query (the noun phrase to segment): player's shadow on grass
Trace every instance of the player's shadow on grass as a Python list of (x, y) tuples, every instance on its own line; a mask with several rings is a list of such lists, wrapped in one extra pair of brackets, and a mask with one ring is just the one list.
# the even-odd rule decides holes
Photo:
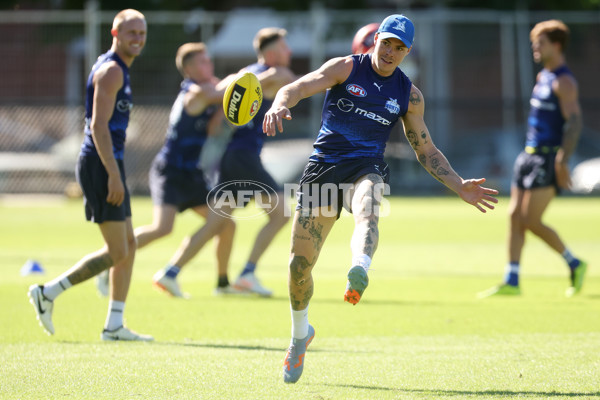
[[(411, 301), (388, 299), (371, 299), (367, 298), (360, 301), (358, 305), (363, 305), (384, 306), (388, 305), (395, 306), (416, 306), (414, 305), (423, 306), (437, 306), (445, 304), (444, 302), (434, 301)], [(315, 303), (330, 304), (350, 304), (344, 302), (343, 298), (317, 298), (313, 297), (310, 302), (311, 304)]]
[[(179, 346), (200, 348), (219, 349), (244, 350), (253, 351), (285, 352), (287, 348), (285, 347), (272, 347), (257, 345), (228, 344), (218, 343), (203, 343), (197, 342), (193, 343), (187, 342), (188, 343), (176, 342), (153, 342), (152, 346), (160, 345)], [(347, 350), (332, 350), (325, 348), (311, 348), (309, 352), (314, 353), (368, 353), (372, 355), (373, 351)]]
[[(361, 300), (360, 304), (382, 305), (403, 306), (411, 306), (415, 305), (424, 306), (436, 306), (444, 304), (444, 302), (432, 301), (406, 301), (390, 299), (367, 299)], [(261, 296), (250, 296), (242, 298), (245, 300), (258, 301), (272, 301), (289, 303), (289, 297), (285, 296), (259, 297)], [(340, 304), (345, 303), (341, 295), (339, 298), (327, 297), (320, 297), (316, 296), (310, 300), (311, 304), (317, 303), (326, 304)], [(227, 297), (222, 298), (233, 299), (239, 299), (240, 297), (231, 296)]]
[(600, 398), (600, 392), (585, 393), (567, 392), (553, 392), (531, 391), (488, 390), (477, 391), (461, 390), (447, 390), (396, 388), (382, 386), (370, 385), (340, 384), (335, 385), (329, 384), (323, 384), (327, 386), (360, 389), (374, 390), (391, 391), (402, 393), (417, 393), (434, 396), (488, 396), (497, 397), (502, 399), (509, 398), (516, 396), (521, 396), (547, 398), (558, 397), (596, 397)]
[(159, 344), (171, 345), (175, 345), (189, 347), (219, 349), (245, 350), (252, 351), (275, 351), (280, 352), (286, 350), (279, 347), (272, 347), (257, 345), (250, 345), (228, 344), (202, 343), (192, 343), (170, 342), (163, 342)]

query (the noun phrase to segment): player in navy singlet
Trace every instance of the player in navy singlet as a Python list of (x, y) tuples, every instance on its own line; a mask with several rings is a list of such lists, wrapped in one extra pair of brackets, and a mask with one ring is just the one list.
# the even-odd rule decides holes
[(400, 119), (403, 124), (405, 133), (420, 163), (433, 176), (482, 212), (487, 208), (493, 209), (495, 190), (482, 187), (483, 179), (464, 180), (453, 170), (445, 157), (433, 142), (424, 121), (424, 101), (421, 93), (398, 67), (411, 50), (414, 34), (414, 27), (411, 21), (403, 15), (391, 15), (382, 22), (375, 37), (375, 47), (372, 54), (334, 58), (315, 71), (282, 88), (264, 118), (263, 127), (265, 134), (272, 135), (283, 131), (282, 119), (291, 119), (290, 109), (302, 99), (327, 90), (322, 117), (322, 124), (308, 164), (300, 181), (298, 192), (298, 206), (293, 220), (291, 250), (289, 262), (289, 285), (292, 319), (292, 341), (285, 358), (283, 372), (285, 382), (295, 383), (302, 374), (306, 348), (314, 336), (315, 330), (308, 322), (308, 305), (314, 289), (312, 271), (327, 236), (336, 221), (343, 205), (354, 215), (355, 227), (351, 241), (352, 267), (349, 271), (344, 300), (354, 304), (358, 303), (368, 283), (367, 272), (378, 243), (378, 211), (385, 188), (388, 172), (383, 155), (390, 131)]
[(543, 68), (538, 74), (530, 101), (530, 111), (524, 151), (519, 154), (515, 162), (511, 188), (510, 215), (510, 226), (508, 244), (509, 261), (506, 267), (505, 279), (503, 283), (479, 294), (482, 298), (492, 295), (520, 295), (519, 277), (520, 261), (527, 229), (539, 237), (564, 258), (570, 272), (570, 284), (565, 293), (569, 298), (580, 291), (582, 286), (587, 264), (574, 256), (561, 239), (555, 230), (543, 223), (542, 218), (548, 205), (560, 189), (568, 189), (570, 185), (570, 175), (567, 162), (576, 149), (582, 125), (581, 109), (579, 104), (577, 82), (566, 64), (565, 47), (568, 41), (569, 29), (562, 21), (548, 20), (537, 24), (530, 33), (534, 62), (542, 64)]
[[(258, 76), (263, 92), (263, 101), (261, 107), (251, 122), (237, 129), (233, 135), (222, 158), (220, 172), (220, 181), (224, 186), (227, 182), (244, 181), (251, 181), (253, 186), (263, 191), (261, 204), (268, 217), (268, 221), (258, 232), (246, 264), (234, 284), (236, 288), (265, 296), (272, 296), (272, 291), (261, 284), (255, 273), (257, 263), (275, 236), (287, 222), (289, 217), (285, 216), (284, 201), (273, 201), (273, 199), (282, 198), (284, 192), (262, 165), (260, 155), (265, 137), (262, 131), (262, 122), (265, 112), (269, 109), (277, 91), (284, 85), (296, 78), (289, 68), (291, 52), (285, 39), (287, 32), (280, 28), (263, 28), (256, 33), (253, 44), (258, 60), (244, 69)], [(235, 198), (237, 186), (228, 185)], [(237, 204), (238, 208), (247, 204)]]
[(30, 287), (29, 296), (41, 325), (50, 334), (54, 333), (52, 318), (53, 302), (63, 291), (90, 278), (111, 267), (110, 280), (111, 287), (108, 316), (101, 336), (101, 340), (154, 340), (151, 336), (136, 333), (123, 326), (123, 313), (130, 282), (136, 246), (131, 219), (131, 210), (129, 194), (126, 185), (123, 159), (126, 133), (132, 101), (129, 68), (145, 45), (147, 28), (144, 15), (135, 10), (127, 9), (118, 13), (113, 22), (111, 33), (113, 38), (111, 49), (99, 57), (89, 76), (86, 91), (85, 135), (78, 161), (76, 175), (83, 192), (86, 218), (98, 224), (106, 245), (101, 249), (84, 257), (70, 269), (45, 285), (34, 285)]
[[(214, 68), (205, 45), (201, 43), (187, 43), (179, 47), (176, 57), (176, 65), (183, 78), (180, 91), (172, 107), (164, 145), (154, 159), (149, 176), (151, 193), (154, 205), (152, 224), (135, 228), (135, 235), (139, 248), (171, 233), (177, 213), (190, 209), (206, 219), (209, 212), (207, 205), (207, 197), (210, 189), (205, 181), (202, 170), (197, 167), (203, 146), (208, 136), (221, 133), (223, 116), (221, 104), (227, 81), (219, 82), (213, 74)], [(235, 223), (230, 219), (225, 219), (217, 231), (217, 250), (218, 280), (216, 293), (231, 292), (236, 291), (229, 286), (227, 272), (235, 228)], [(175, 297), (184, 297), (175, 278), (180, 270), (197, 252), (186, 258), (178, 251), (167, 267), (158, 271), (153, 278), (154, 284)]]

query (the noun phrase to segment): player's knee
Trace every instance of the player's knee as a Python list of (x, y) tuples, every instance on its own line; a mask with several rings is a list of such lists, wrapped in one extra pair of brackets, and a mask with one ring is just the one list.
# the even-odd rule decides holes
[(285, 208), (282, 204), (278, 204), (274, 210), (268, 214), (270, 222), (276, 224), (281, 227), (283, 227), (290, 219), (290, 213)]
[(132, 237), (128, 239), (127, 246), (127, 254), (130, 254), (135, 252), (137, 248), (137, 240), (135, 236), (132, 236)]
[(526, 218), (522, 215), (522, 213), (517, 210), (510, 211), (509, 218), (512, 225), (512, 226), (522, 228), (520, 229), (525, 229), (526, 222)]
[(158, 225), (154, 230), (156, 238), (161, 238), (168, 235), (172, 232), (173, 228), (173, 224), (165, 225)]
[(130, 255), (128, 246), (125, 246), (121, 247), (109, 249), (109, 254), (111, 258), (113, 261), (113, 265), (115, 265), (119, 264), (125, 260), (128, 257), (129, 253)]
[(523, 225), (524, 229), (528, 230), (535, 234), (539, 233), (543, 228), (543, 224), (542, 224), (541, 220), (532, 218), (526, 218), (524, 221)]
[(235, 233), (236, 227), (236, 223), (231, 219), (224, 219), (221, 223), (221, 227), (219, 232), (219, 236), (233, 236)]

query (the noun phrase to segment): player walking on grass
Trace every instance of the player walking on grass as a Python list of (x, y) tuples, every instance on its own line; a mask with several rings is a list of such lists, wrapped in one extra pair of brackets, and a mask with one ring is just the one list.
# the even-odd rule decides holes
[[(168, 235), (172, 232), (177, 213), (190, 209), (206, 219), (209, 211), (207, 204), (207, 197), (210, 190), (198, 165), (203, 146), (208, 136), (216, 134), (226, 134), (221, 130), (232, 129), (222, 124), (223, 116), (221, 104), (227, 80), (220, 82), (213, 74), (214, 68), (205, 45), (201, 43), (186, 43), (179, 48), (176, 55), (176, 65), (183, 78), (180, 91), (172, 107), (165, 142), (154, 160), (149, 174), (150, 186), (154, 207), (152, 224), (136, 228), (134, 232), (139, 249), (154, 241)], [(215, 294), (238, 292), (228, 285), (228, 265), (236, 225), (231, 219), (224, 219), (216, 236), (217, 242), (216, 251), (218, 271), (218, 281)], [(185, 297), (174, 277), (179, 273), (179, 265), (169, 265), (166, 269), (158, 271), (153, 278), (154, 284), (175, 297)], [(99, 279), (99, 292), (103, 285)]]
[(140, 55), (146, 41), (147, 25), (143, 14), (133, 9), (127, 9), (118, 13), (114, 19), (111, 32), (113, 39), (111, 49), (99, 57), (92, 69), (87, 82), (86, 115), (85, 136), (77, 164), (76, 175), (83, 192), (86, 218), (98, 224), (105, 243), (103, 248), (84, 257), (69, 270), (44, 285), (34, 285), (29, 288), (28, 295), (41, 325), (48, 334), (54, 334), (52, 316), (54, 301), (59, 295), (72, 286), (82, 282), (113, 266), (110, 278), (111, 290), (107, 317), (101, 340), (131, 340), (152, 341), (152, 336), (137, 334), (124, 326), (123, 314), (130, 283), (136, 246), (131, 219), (130, 199), (126, 184), (123, 158), (126, 133), (132, 101), (129, 69), (135, 58)]
[(525, 236), (527, 229), (540, 238), (565, 259), (570, 272), (570, 285), (567, 289), (566, 296), (570, 297), (581, 290), (587, 265), (571, 253), (554, 229), (543, 223), (542, 217), (552, 199), (563, 189), (568, 189), (571, 183), (568, 162), (576, 148), (582, 126), (582, 115), (578, 97), (578, 89), (576, 80), (566, 64), (565, 49), (569, 36), (569, 29), (562, 21), (548, 20), (536, 24), (530, 33), (534, 61), (544, 67), (538, 74), (531, 98), (525, 147), (515, 160), (511, 189), (508, 249), (509, 261), (507, 265), (504, 283), (481, 293), (480, 297), (495, 295), (520, 295), (519, 278), (520, 260), (525, 241)]
[[(382, 22), (375, 37), (375, 47), (372, 54), (356, 55), (332, 59), (319, 68), (281, 89), (264, 117), (263, 132), (271, 136), (283, 131), (282, 119), (291, 119), (290, 109), (302, 99), (327, 90), (323, 108), (321, 129), (314, 145), (314, 150), (301, 178), (298, 193), (298, 204), (293, 221), (289, 273), (289, 287), (292, 321), (292, 340), (285, 357), (283, 370), (285, 382), (295, 383), (302, 373), (306, 348), (313, 338), (316, 330), (308, 323), (308, 307), (314, 287), (311, 273), (327, 236), (344, 207), (354, 215), (355, 227), (351, 241), (352, 262), (343, 300), (355, 305), (359, 302), (368, 284), (368, 271), (379, 240), (378, 225), (378, 209), (384, 194), (389, 170), (383, 159), (384, 149), (392, 128), (398, 120), (402, 121), (405, 133), (421, 165), (434, 177), (482, 212), (494, 208), (496, 190), (481, 187), (485, 179), (462, 179), (452, 168), (446, 158), (434, 144), (424, 121), (424, 97), (398, 66), (410, 52), (414, 36), (414, 26), (408, 18), (402, 15), (390, 15)], [(323, 196), (323, 188), (328, 188), (328, 196)]]

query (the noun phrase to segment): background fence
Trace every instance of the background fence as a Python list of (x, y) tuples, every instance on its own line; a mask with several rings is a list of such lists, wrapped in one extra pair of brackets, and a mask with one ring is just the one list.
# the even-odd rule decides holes
[[(460, 174), (466, 177), (486, 176), (491, 184), (507, 193), (512, 162), (523, 144), (529, 97), (538, 68), (533, 64), (528, 36), (531, 26), (542, 19), (560, 18), (571, 27), (572, 39), (567, 54), (569, 64), (579, 80), (585, 127), (573, 164), (600, 154), (600, 129), (598, 72), (600, 65), (600, 12), (531, 13), (524, 11), (510, 12), (434, 9), (405, 11), (416, 25), (414, 49), (400, 66), (423, 92), (426, 100), (426, 121), (434, 139)], [(84, 85), (94, 59), (111, 46), (110, 27), (116, 11), (99, 11), (96, 2), (90, 1), (85, 11), (0, 11), (0, 53), (4, 58), (0, 66), (0, 193), (63, 193), (74, 180), (74, 166), (82, 138)], [(348, 11), (330, 10), (315, 6), (308, 12), (278, 13), (268, 9), (237, 9), (230, 12), (147, 12), (148, 38), (145, 50), (130, 69), (135, 104), (128, 133), (126, 164), (129, 186), (134, 194), (149, 194), (147, 175), (151, 161), (163, 142), (170, 107), (178, 91), (180, 77), (174, 65), (175, 53), (180, 44), (190, 41), (207, 42), (214, 61), (216, 75), (223, 77), (256, 60), (251, 43), (256, 30), (266, 26), (280, 26), (288, 29), (288, 41), (293, 52), (292, 69), (299, 74), (309, 72), (328, 58), (349, 54), (352, 37), (359, 27), (401, 10)], [(266, 165), (281, 182), (295, 182), (311, 150), (311, 144), (318, 130), (322, 97), (302, 101), (293, 111), (294, 119), (287, 124), (285, 133), (267, 141), (263, 156)], [(398, 126), (385, 152), (392, 171), (392, 192), (397, 193), (434, 193), (445, 190), (419, 166)]]

